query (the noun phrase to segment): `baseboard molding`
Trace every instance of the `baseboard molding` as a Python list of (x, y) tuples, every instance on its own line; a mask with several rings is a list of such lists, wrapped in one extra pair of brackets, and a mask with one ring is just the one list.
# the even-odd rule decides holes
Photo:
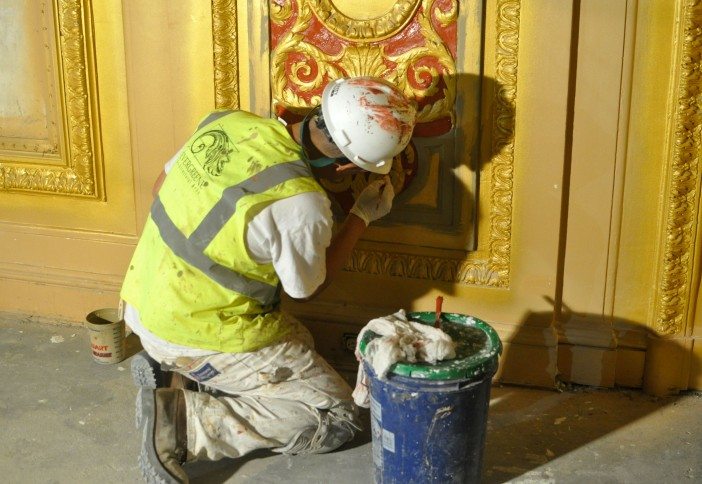
[(135, 235), (73, 229), (45, 227), (0, 222), (0, 307), (2, 311), (23, 313), (81, 323), (87, 313), (97, 308), (116, 306), (124, 274), (131, 258), (137, 239)]
[(643, 386), (644, 364), (646, 354), (648, 329), (642, 326), (623, 322), (610, 323), (600, 320), (571, 318), (566, 323), (558, 325), (558, 365), (559, 379), (565, 382), (608, 388), (616, 386), (639, 388)]
[(508, 342), (503, 342), (503, 354), (502, 354), (498, 371), (494, 380), (503, 383), (552, 389), (556, 387), (557, 368), (557, 346), (534, 346)]
[(81, 324), (88, 313), (98, 308), (117, 307), (122, 277), (117, 275), (83, 272), (71, 270), (2, 263), (0, 263), (0, 307), (5, 312), (13, 312), (38, 316), (48, 320), (53, 319)]
[(92, 290), (113, 291), (119, 291), (123, 280), (123, 275), (105, 274), (61, 268), (12, 263), (0, 262), (0, 280), (11, 280), (34, 284), (45, 285), (62, 286)]

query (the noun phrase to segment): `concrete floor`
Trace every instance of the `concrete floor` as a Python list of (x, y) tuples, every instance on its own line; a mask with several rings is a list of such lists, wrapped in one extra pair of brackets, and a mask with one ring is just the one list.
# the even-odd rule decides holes
[[(583, 388), (560, 392), (501, 386), (492, 389), (483, 471), (484, 483), (583, 483), (661, 483), (702, 482), (702, 396), (692, 393), (672, 398), (654, 398), (635, 391), (606, 391)], [(136, 390), (131, 381), (128, 359), (116, 365), (99, 365), (92, 360), (85, 331), (79, 326), (56, 326), (0, 315), (0, 351), (4, 384), (0, 399), (0, 434), (3, 438), (0, 453), (0, 481), (10, 483), (119, 483), (142, 482), (136, 463), (140, 439), (134, 427), (133, 407)], [(365, 432), (341, 450), (327, 455), (283, 456), (264, 451), (243, 459), (188, 465), (187, 470), (194, 483), (372, 483), (370, 433)], [(136, 352), (138, 343), (130, 339), (129, 354)]]

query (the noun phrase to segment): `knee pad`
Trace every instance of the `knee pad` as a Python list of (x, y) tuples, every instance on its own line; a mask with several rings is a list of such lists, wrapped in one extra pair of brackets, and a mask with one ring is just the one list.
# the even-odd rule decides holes
[(286, 446), (273, 450), (276, 452), (287, 454), (317, 454), (330, 452), (337, 449), (354, 437), (355, 431), (360, 429), (355, 421), (356, 417), (352, 415), (353, 420), (350, 421), (337, 415), (331, 414), (331, 411), (320, 411), (319, 418), (319, 423), (317, 428), (307, 428), (297, 433)]

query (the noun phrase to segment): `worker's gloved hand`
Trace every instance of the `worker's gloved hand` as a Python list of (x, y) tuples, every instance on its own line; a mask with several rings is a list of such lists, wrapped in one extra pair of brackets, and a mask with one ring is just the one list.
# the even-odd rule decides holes
[(362, 219), (367, 226), (372, 222), (381, 218), (389, 213), (391, 209), (393, 199), (395, 195), (393, 187), (388, 176), (381, 179), (377, 180), (368, 185), (360, 194), (350, 212)]

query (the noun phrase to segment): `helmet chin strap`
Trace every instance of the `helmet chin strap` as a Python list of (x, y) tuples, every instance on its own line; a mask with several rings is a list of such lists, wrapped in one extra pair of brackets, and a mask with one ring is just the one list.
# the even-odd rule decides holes
[(323, 156), (314, 160), (309, 158), (305, 144), (305, 140), (308, 133), (308, 126), (312, 116), (318, 112), (320, 108), (316, 107), (307, 114), (301, 123), (300, 132), (301, 146), (304, 160), (312, 166), (318, 168), (324, 167), (336, 162), (336, 159)]

